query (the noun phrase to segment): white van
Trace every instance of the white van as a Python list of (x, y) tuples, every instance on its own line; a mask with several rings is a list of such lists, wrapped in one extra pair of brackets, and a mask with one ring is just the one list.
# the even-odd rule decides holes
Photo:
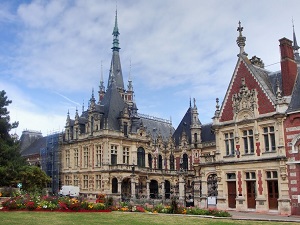
[(78, 186), (62, 186), (58, 194), (60, 195), (58, 196), (63, 196), (78, 197), (79, 195), (79, 193), (80, 191)]

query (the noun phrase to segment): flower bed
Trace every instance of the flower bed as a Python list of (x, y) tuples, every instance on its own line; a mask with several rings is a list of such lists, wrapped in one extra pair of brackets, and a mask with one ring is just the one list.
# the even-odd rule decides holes
[(83, 199), (79, 199), (66, 197), (44, 196), (37, 196), (25, 194), (10, 198), (2, 202), (2, 211), (10, 211), (14, 210), (21, 211), (27, 210), (28, 211), (37, 211), (60, 212), (108, 212), (115, 211), (130, 212), (153, 213), (181, 214), (200, 215), (206, 215), (220, 217), (229, 217), (231, 216), (228, 212), (224, 211), (207, 209), (203, 209), (196, 207), (185, 207), (179, 206), (176, 200), (172, 200), (171, 204), (167, 205), (159, 204), (150, 208), (144, 205), (132, 205), (127, 202), (121, 202), (117, 205), (113, 205), (113, 199), (105, 197), (106, 196), (102, 194), (97, 198), (96, 202), (90, 202)]
[(6, 211), (13, 210), (19, 210), (42, 211), (53, 211), (74, 212), (107, 212), (111, 210), (106, 203), (95, 203), (86, 201), (82, 199), (78, 199), (66, 197), (46, 196), (41, 197), (39, 196), (33, 196), (27, 194), (23, 195), (19, 195), (15, 197), (10, 198), (2, 202), (2, 210)]

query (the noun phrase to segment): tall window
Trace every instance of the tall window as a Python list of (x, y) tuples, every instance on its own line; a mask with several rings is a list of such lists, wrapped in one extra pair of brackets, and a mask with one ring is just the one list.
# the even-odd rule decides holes
[(111, 145), (111, 165), (117, 165), (117, 152), (118, 146), (116, 145)]
[(183, 154), (183, 162), (182, 169), (184, 170), (188, 170), (188, 156), (185, 152), (185, 154)]
[(101, 175), (96, 175), (95, 179), (96, 177), (95, 188), (98, 190), (100, 190), (102, 186), (102, 182)]
[(233, 132), (229, 132), (231, 133), (226, 133), (224, 134), (225, 138), (226, 156), (227, 154), (227, 156), (230, 155), (234, 155), (235, 153), (234, 138)]
[(88, 188), (88, 175), (83, 175), (83, 188), (86, 189)]
[(102, 163), (102, 146), (100, 145), (96, 145), (96, 167), (101, 167)]
[(162, 157), (160, 154), (158, 157), (158, 169), (162, 169)]
[(254, 153), (254, 147), (253, 130), (251, 129), (247, 130), (244, 130), (243, 132), (243, 136), (244, 148), (245, 154), (250, 154)]
[(137, 151), (137, 163), (138, 167), (145, 167), (145, 152), (144, 148), (140, 147), (139, 147)]
[(269, 126), (271, 127), (264, 127), (263, 130), (264, 141), (265, 147), (265, 151), (269, 152), (270, 151), (274, 151), (276, 150), (275, 137), (274, 126)]
[(74, 165), (76, 168), (79, 167), (79, 154), (78, 149), (74, 149)]
[(129, 164), (129, 147), (123, 147), (123, 164)]
[(66, 159), (65, 157), (66, 161), (66, 168), (69, 168), (70, 166), (70, 150), (66, 150)]
[(152, 156), (149, 152), (148, 157), (148, 164), (150, 169), (152, 169)]
[(174, 156), (172, 153), (170, 156), (170, 170), (174, 170), (175, 169), (174, 162)]
[(78, 175), (74, 175), (74, 181), (73, 179), (74, 186), (79, 186), (79, 179)]
[(118, 182), (117, 178), (113, 178), (112, 181), (112, 193), (118, 193)]
[(83, 167), (86, 168), (88, 167), (89, 156), (88, 147), (84, 147), (83, 150), (83, 161), (84, 159), (83, 164), (84, 162)]
[(72, 183), (71, 184), (72, 180), (71, 182), (71, 176), (67, 175), (65, 177), (65, 184), (67, 185), (71, 185)]

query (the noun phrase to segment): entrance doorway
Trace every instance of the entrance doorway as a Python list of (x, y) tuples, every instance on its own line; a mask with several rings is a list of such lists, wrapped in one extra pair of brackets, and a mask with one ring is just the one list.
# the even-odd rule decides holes
[(248, 208), (252, 208), (255, 209), (256, 207), (255, 194), (256, 196), (255, 189), (255, 181), (248, 181), (246, 182), (247, 188), (247, 204)]
[(267, 181), (268, 191), (268, 195), (269, 209), (272, 209), (277, 210), (278, 208), (278, 199), (279, 195), (278, 190), (278, 181), (276, 180), (269, 180)]
[(236, 181), (229, 181), (227, 182), (228, 190), (228, 207), (231, 208), (236, 208), (236, 194), (237, 196), (236, 189)]

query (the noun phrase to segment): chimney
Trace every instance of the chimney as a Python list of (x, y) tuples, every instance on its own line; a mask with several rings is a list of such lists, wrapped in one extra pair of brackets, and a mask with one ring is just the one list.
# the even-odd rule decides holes
[(282, 83), (283, 95), (286, 96), (290, 96), (292, 93), (294, 85), (296, 80), (297, 74), (297, 65), (294, 59), (293, 47), (292, 46), (292, 41), (286, 38), (283, 38), (279, 40), (280, 44), (281, 60), (281, 65)]

